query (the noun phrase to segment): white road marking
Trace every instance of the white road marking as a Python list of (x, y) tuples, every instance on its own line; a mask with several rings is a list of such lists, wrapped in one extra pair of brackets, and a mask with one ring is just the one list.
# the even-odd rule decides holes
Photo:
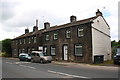
[(56, 74), (65, 75), (63, 76), (68, 76), (76, 78), (83, 78), (90, 79), (90, 78), (82, 76), (73, 75), (65, 73), (59, 72), (48, 70), (48, 72)]
[(34, 67), (22, 65), (18, 65), (20, 66), (33, 69), (37, 69)]
[(8, 62), (5, 63), (12, 64), (14, 63)]
[(13, 62), (16, 64), (28, 63), (32, 63), (30, 62)]

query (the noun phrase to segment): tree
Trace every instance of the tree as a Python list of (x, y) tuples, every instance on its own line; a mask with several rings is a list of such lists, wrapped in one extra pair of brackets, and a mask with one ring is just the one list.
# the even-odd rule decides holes
[(0, 53), (2, 50), (2, 41), (0, 41)]
[(117, 43), (114, 39), (112, 42), (111, 40), (111, 47), (115, 47), (120, 46), (120, 39)]
[(11, 39), (4, 39), (6, 40), (2, 40), (2, 52), (5, 52), (8, 56), (12, 56), (11, 43)]
[(118, 46), (120, 46), (120, 39), (118, 42)]
[(111, 40), (111, 45), (112, 47), (117, 46), (117, 43), (114, 39), (112, 42)]

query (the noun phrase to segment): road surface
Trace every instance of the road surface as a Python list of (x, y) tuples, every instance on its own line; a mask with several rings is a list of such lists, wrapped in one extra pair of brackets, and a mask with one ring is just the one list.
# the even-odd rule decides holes
[[(72, 66), (59, 65), (51, 63), (47, 64), (33, 63), (29, 62), (21, 61), (15, 59), (3, 58), (2, 61), (2, 78), (17, 78), (15, 79), (20, 78), (37, 78), (37, 79), (41, 78), (40, 80), (45, 78), (52, 79), (53, 79), (53, 80), (57, 78), (57, 79), (61, 80), (62, 79), (74, 79), (74, 78), (79, 80), (83, 79), (88, 80), (96, 79), (98, 80), (99, 77), (99, 80), (105, 79), (106, 80), (105, 78), (109, 78), (109, 80), (116, 80), (114, 79), (119, 77), (118, 74), (118, 69), (116, 68), (111, 69), (102, 67), (98, 68), (90, 68), (90, 66), (86, 67), (88, 66), (75, 66), (77, 67), (70, 65)], [(119, 79), (115, 79), (117, 80)]]

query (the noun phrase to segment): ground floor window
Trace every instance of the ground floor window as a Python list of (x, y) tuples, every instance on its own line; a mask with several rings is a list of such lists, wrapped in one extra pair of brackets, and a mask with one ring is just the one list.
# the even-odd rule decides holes
[(22, 52), (20, 48), (19, 50), (19, 54)]
[(25, 53), (25, 49), (22, 49), (22, 53)]
[(30, 48), (28, 48), (28, 54), (30, 54)]
[(55, 55), (55, 46), (51, 46), (51, 55)]
[(75, 56), (83, 56), (83, 48), (82, 44), (78, 43), (80, 44), (75, 44)]
[(32, 48), (32, 51), (36, 50), (34, 49), (36, 48)]

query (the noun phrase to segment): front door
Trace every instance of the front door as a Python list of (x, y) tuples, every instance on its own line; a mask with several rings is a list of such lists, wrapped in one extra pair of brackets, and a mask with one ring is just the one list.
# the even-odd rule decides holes
[(68, 60), (68, 47), (69, 46), (65, 45), (63, 47), (63, 60)]

